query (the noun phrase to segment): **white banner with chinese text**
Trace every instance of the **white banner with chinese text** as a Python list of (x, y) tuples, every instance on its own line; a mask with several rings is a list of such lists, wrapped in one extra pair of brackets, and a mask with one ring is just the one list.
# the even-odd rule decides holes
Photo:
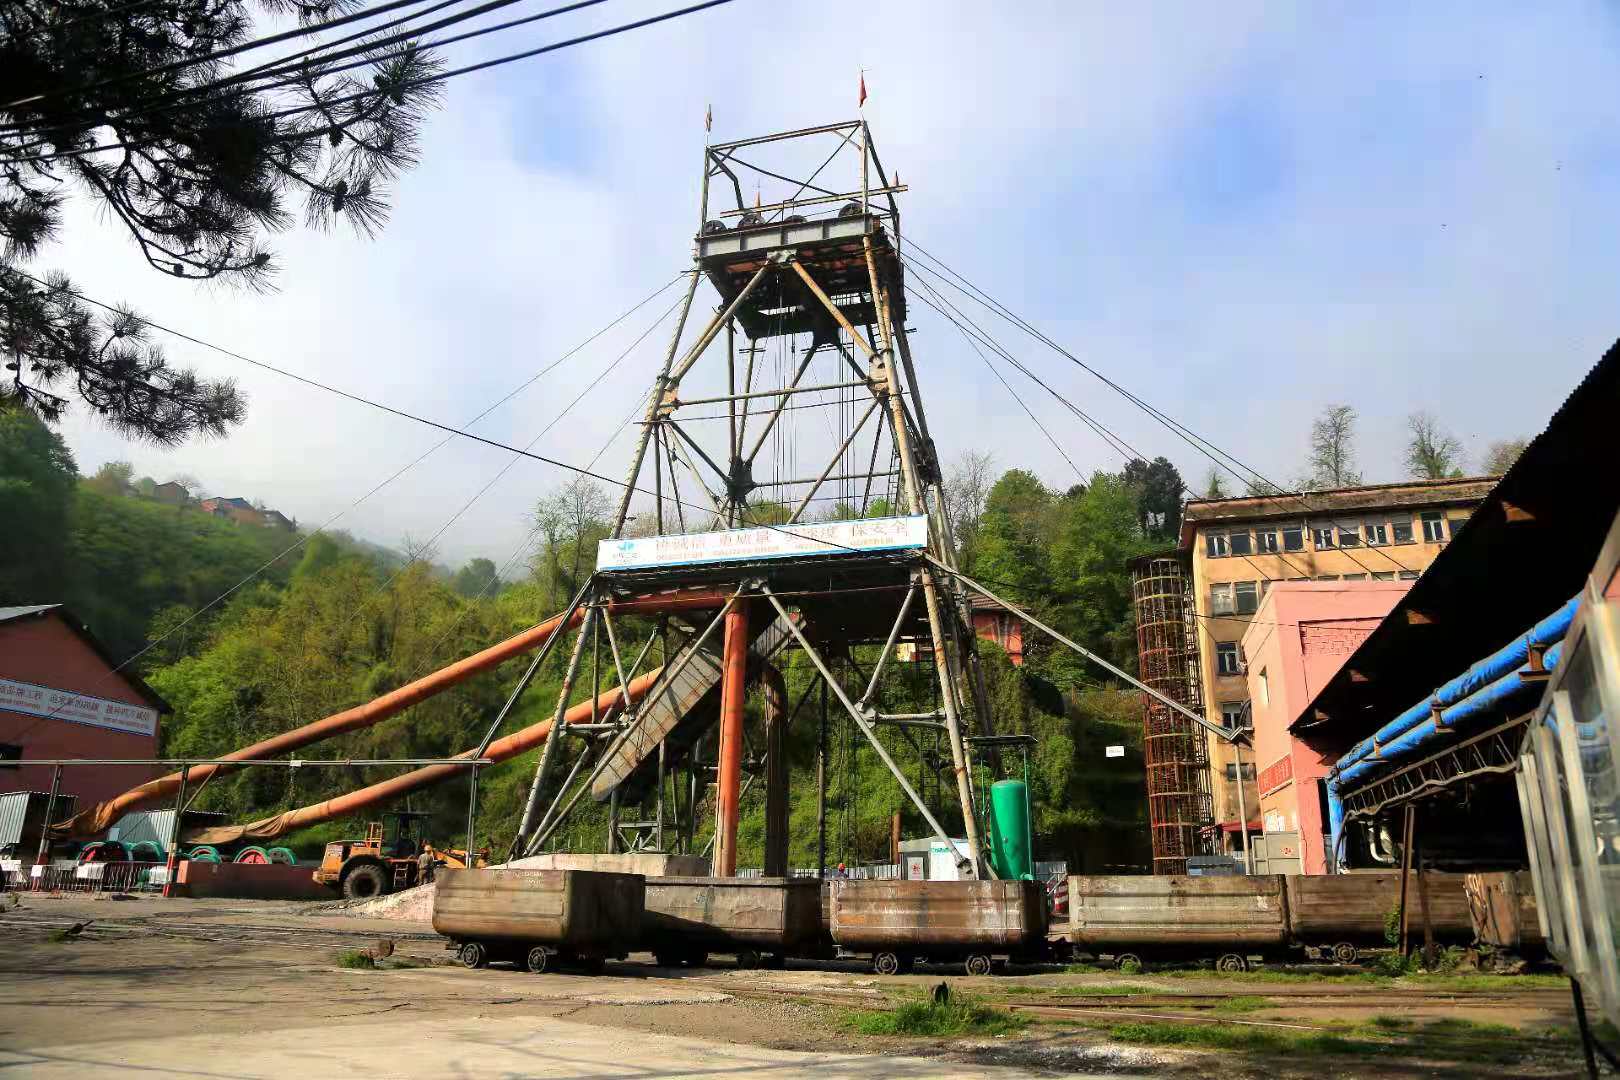
[(925, 548), (928, 541), (928, 523), (925, 515), (762, 527), (693, 534), (602, 540), (598, 546), (597, 570), (606, 571), (772, 559), (843, 553), (862, 553)]

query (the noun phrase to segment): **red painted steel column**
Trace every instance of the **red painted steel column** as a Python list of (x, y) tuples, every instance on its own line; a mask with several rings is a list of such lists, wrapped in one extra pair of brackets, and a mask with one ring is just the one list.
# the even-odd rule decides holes
[(737, 840), (740, 806), (740, 794), (748, 641), (748, 613), (746, 601), (738, 600), (726, 615), (724, 631), (724, 646), (717, 775), (717, 833), (713, 871), (716, 876), (729, 877), (735, 875), (737, 860)]

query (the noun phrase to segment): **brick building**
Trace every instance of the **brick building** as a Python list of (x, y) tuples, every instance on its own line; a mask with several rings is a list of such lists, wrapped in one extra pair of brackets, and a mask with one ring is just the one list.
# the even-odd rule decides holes
[(1257, 872), (1322, 874), (1328, 871), (1328, 813), (1324, 780), (1338, 753), (1317, 743), (1306, 732), (1291, 734), (1289, 728), (1411, 586), (1411, 581), (1369, 582), (1280, 582), (1270, 588), (1241, 640), (1253, 726), (1253, 755), (1245, 755), (1245, 764), (1254, 763), (1263, 843), (1256, 843)]
[[(1410, 481), (1318, 491), (1188, 502), (1178, 545), (1191, 562), (1200, 677), (1205, 714), (1212, 723), (1230, 728), (1243, 722), (1250, 702), (1240, 642), (1272, 583), (1283, 581), (1413, 581), (1436, 559), (1451, 537), (1493, 488), (1495, 477)], [(1239, 846), (1238, 769), (1229, 744), (1211, 734), (1208, 739), (1213, 815), (1230, 851)], [(1246, 754), (1242, 766), (1245, 805), (1253, 825), (1258, 825), (1254, 765)]]
[[(0, 785), (12, 790), (48, 791), (52, 780), (51, 767), (26, 765), (27, 760), (46, 758), (155, 758), (158, 754), (160, 716), (171, 711), (167, 703), (134, 674), (114, 671), (117, 662), (85, 627), (61, 604), (0, 608), (0, 743), (24, 762), (19, 769), (0, 773)], [(81, 807), (119, 793), (154, 776), (161, 770), (139, 767), (68, 767), (63, 770), (61, 791), (76, 795)]]

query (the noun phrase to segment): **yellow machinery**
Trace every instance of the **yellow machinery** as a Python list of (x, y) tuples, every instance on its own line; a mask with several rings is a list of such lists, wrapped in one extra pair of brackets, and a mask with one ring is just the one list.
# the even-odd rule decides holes
[(440, 866), (460, 869), (487, 866), (488, 849), (473, 852), (470, 861), (466, 851), (459, 849), (438, 849), (422, 838), (422, 822), (431, 815), (422, 812), (398, 811), (385, 814), (382, 821), (369, 823), (365, 839), (336, 841), (326, 845), (320, 866), (313, 874), (315, 882), (337, 888), (345, 898), (363, 899), (409, 888), (431, 879), (431, 869)]

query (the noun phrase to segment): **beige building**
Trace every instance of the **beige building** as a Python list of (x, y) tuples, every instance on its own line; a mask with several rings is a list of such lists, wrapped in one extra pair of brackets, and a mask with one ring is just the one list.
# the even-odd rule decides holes
[[(1207, 719), (1228, 729), (1248, 724), (1249, 691), (1240, 642), (1273, 581), (1414, 581), (1442, 550), (1456, 528), (1481, 503), (1496, 481), (1479, 477), (1364, 486), (1306, 493), (1191, 501), (1184, 512), (1179, 549), (1191, 559), (1201, 682)], [(1240, 848), (1238, 772), (1230, 744), (1212, 734), (1208, 735), (1213, 814), (1225, 837), (1223, 851)], [(1243, 802), (1252, 828), (1260, 823), (1253, 750), (1242, 752)]]

